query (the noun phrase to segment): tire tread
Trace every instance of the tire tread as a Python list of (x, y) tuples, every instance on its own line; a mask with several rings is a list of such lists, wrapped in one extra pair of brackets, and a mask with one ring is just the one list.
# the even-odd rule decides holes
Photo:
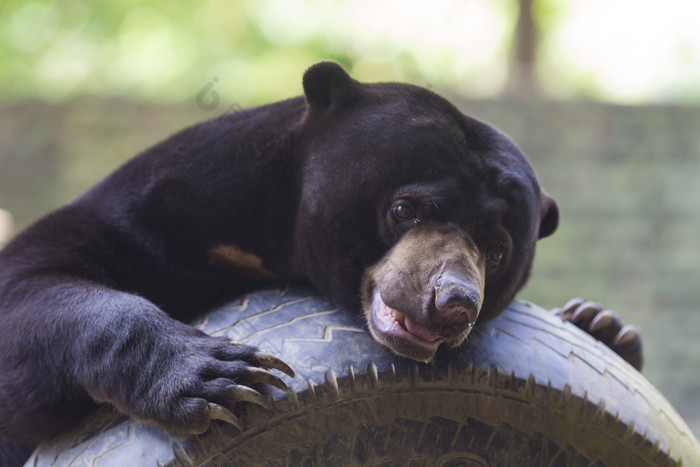
[[(473, 347), (447, 355), (448, 363), (427, 365), (394, 358), (370, 339), (360, 325), (309, 290), (293, 287), (254, 292), (201, 317), (194, 325), (211, 334), (225, 335), (279, 356), (301, 355), (291, 362), (302, 369), (300, 378), (284, 380), (292, 387), (288, 395), (273, 389), (273, 409), (264, 411), (248, 403), (239, 415), (242, 431), (216, 421), (208, 432), (199, 436), (181, 436), (165, 433), (140, 422), (129, 420), (106, 408), (90, 420), (78, 439), (74, 433), (36, 451), (31, 465), (145, 465), (139, 456), (149, 455), (151, 465), (185, 466), (200, 465), (362, 465), (371, 460), (372, 465), (397, 465), (397, 457), (408, 462), (412, 456), (437, 456), (444, 460), (467, 458), (476, 465), (501, 465), (530, 456), (529, 465), (604, 465), (608, 463), (636, 465), (700, 465), (700, 446), (676, 411), (638, 372), (604, 346), (575, 327), (528, 303), (517, 303), (475, 333)], [(598, 447), (590, 447), (590, 437), (595, 437)], [(320, 366), (313, 358), (326, 355)], [(420, 410), (424, 405), (434, 412)]]

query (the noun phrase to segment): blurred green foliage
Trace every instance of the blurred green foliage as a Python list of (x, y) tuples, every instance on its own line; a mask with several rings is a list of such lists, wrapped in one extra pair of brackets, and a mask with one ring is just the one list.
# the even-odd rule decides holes
[[(175, 2), (160, 0), (145, 2), (130, 0), (91, 3), (72, 0), (46, 1), (6, 0), (0, 10), (1, 39), (0, 44), (0, 92), (16, 100), (37, 97), (55, 101), (82, 94), (112, 95), (175, 101), (187, 99), (215, 75), (222, 76), (222, 86), (236, 87), (235, 94), (251, 102), (298, 93), (298, 84), (277, 78), (280, 74), (293, 73), (297, 75), (310, 63), (324, 56), (347, 62), (347, 58), (335, 53), (314, 37), (301, 44), (276, 45), (262, 30), (256, 16), (262, 13), (258, 3), (233, 0), (208, 0)], [(250, 66), (256, 66), (258, 82), (251, 78)]]
[[(459, 43), (463, 40), (479, 41), (477, 28), (467, 28), (452, 39), (435, 34), (433, 39), (412, 33), (421, 17), (416, 5), (402, 21), (394, 17), (393, 5), (403, 11), (413, 4), (383, 2), (383, 9), (369, 2), (302, 0), (184, 0), (179, 2), (124, 0), (91, 3), (74, 0), (5, 0), (0, 7), (0, 100), (13, 101), (38, 98), (56, 102), (80, 95), (119, 96), (168, 102), (186, 101), (214, 78), (218, 80), (218, 92), (225, 101), (246, 106), (299, 94), (298, 76), (311, 64), (324, 58), (338, 61), (363, 80), (407, 80), (445, 87), (458, 87), (495, 92), (498, 88), (481, 76), (470, 77), (468, 71), (488, 69), (504, 81), (511, 32), (508, 25), (512, 22), (516, 4), (509, 0), (495, 0), (474, 13), (488, 13), (483, 26), (493, 36), (467, 59)], [(437, 5), (460, 12), (460, 16), (481, 24), (470, 11), (440, 2), (425, 11), (433, 13), (431, 22), (420, 27), (436, 30), (449, 11), (437, 11)], [(381, 21), (395, 25), (390, 34), (384, 32)], [(368, 14), (363, 6), (373, 10)]]
[[(36, 98), (57, 102), (81, 95), (118, 96), (167, 102), (183, 102), (216, 77), (222, 100), (245, 106), (283, 98), (298, 92), (296, 77), (310, 64), (323, 58), (339, 61), (360, 80), (402, 80), (451, 90), (473, 97), (493, 97), (515, 88), (510, 82), (520, 68), (513, 63), (513, 43), (526, 43), (515, 38), (520, 0), (436, 0), (428, 3), (417, 0), (199, 0), (165, 1), (115, 0), (91, 3), (74, 0), (4, 0), (0, 5), (0, 102)], [(575, 2), (564, 0), (533, 0), (536, 57), (532, 67), (543, 94), (560, 98), (588, 98), (626, 102), (700, 102), (700, 39), (694, 19), (700, 12), (700, 6), (693, 0), (670, 0), (659, 9), (653, 3), (630, 0)]]

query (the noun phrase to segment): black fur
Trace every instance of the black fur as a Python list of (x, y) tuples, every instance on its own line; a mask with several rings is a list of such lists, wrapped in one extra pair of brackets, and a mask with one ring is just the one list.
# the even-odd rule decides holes
[(303, 79), (305, 96), (224, 116), (186, 129), (137, 156), (68, 206), (46, 216), (15, 238), (0, 254), (0, 435), (31, 446), (66, 429), (100, 402), (108, 402), (127, 414), (171, 429), (200, 433), (210, 424), (209, 403), (231, 406), (230, 388), (251, 383), (251, 371), (264, 365), (253, 349), (208, 336), (180, 322), (197, 314), (224, 298), (260, 284), (238, 270), (214, 265), (208, 253), (215, 246), (232, 245), (261, 259), (266, 271), (281, 279), (309, 281), (338, 305), (360, 311), (360, 281), (367, 268), (378, 261), (401, 237), (403, 230), (386, 223), (393, 193), (407, 185), (438, 184), (443, 199), (433, 221), (453, 223), (470, 232), (476, 244), (487, 244), (494, 232), (509, 241), (507, 270), (487, 282), (483, 314), (492, 316), (505, 306), (527, 278), (537, 238), (553, 232), (559, 215), (554, 202), (541, 191), (527, 160), (507, 137), (486, 125), (464, 116), (445, 100), (422, 88), (400, 84), (359, 84), (333, 63), (312, 66)]

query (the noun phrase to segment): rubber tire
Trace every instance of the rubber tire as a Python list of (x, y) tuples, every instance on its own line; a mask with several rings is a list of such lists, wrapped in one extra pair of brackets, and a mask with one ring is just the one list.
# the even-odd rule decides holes
[(279, 391), (271, 392), (274, 408), (268, 411), (246, 403), (239, 412), (243, 430), (215, 421), (208, 432), (199, 436), (179, 436), (127, 418), (106, 407), (85, 422), (84, 427), (38, 448), (26, 464), (33, 466), (148, 466), (152, 465), (263, 466), (407, 465), (416, 466), (587, 466), (700, 465), (700, 445), (678, 414), (645, 378), (606, 347), (572, 325), (533, 305), (516, 301), (497, 318), (477, 329), (467, 346), (440, 352), (435, 364), (419, 364), (393, 355), (370, 338), (360, 318), (337, 310), (311, 290), (296, 287), (258, 291), (204, 316), (194, 325), (211, 334), (224, 335), (282, 357), (298, 372), (295, 379), (284, 378), (293, 390), (289, 395)]

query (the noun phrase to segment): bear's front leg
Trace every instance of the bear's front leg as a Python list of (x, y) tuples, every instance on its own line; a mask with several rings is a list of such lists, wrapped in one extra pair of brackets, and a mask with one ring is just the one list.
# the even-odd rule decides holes
[(32, 394), (14, 392), (0, 381), (0, 396), (7, 394), (20, 403), (13, 405), (0, 403), (0, 409), (15, 422), (15, 434), (26, 434), (24, 438), (40, 433), (47, 425), (62, 430), (60, 417), (72, 406), (78, 407), (91, 403), (87, 396), (98, 402), (108, 402), (125, 414), (176, 432), (201, 433), (208, 430), (211, 420), (222, 420), (238, 426), (238, 421), (232, 411), (237, 402), (248, 402), (267, 407), (269, 400), (251, 387), (261, 382), (285, 390), (287, 386), (269, 370), (278, 370), (293, 377), (294, 373), (285, 363), (252, 347), (236, 344), (223, 337), (211, 337), (196, 329), (171, 318), (149, 301), (134, 295), (87, 283), (68, 283), (56, 280), (52, 286), (37, 283), (23, 287), (35, 291), (15, 304), (14, 316), (45, 322), (41, 327), (24, 327), (28, 334), (7, 337), (4, 362), (15, 368), (29, 364), (43, 367), (5, 375), (19, 377), (11, 383), (26, 388), (42, 388)]
[(608, 346), (640, 372), (643, 365), (643, 349), (639, 329), (631, 325), (623, 325), (618, 315), (610, 310), (605, 310), (602, 305), (579, 298), (574, 298), (568, 302), (561, 308), (557, 308), (552, 311), (564, 320), (572, 323)]

